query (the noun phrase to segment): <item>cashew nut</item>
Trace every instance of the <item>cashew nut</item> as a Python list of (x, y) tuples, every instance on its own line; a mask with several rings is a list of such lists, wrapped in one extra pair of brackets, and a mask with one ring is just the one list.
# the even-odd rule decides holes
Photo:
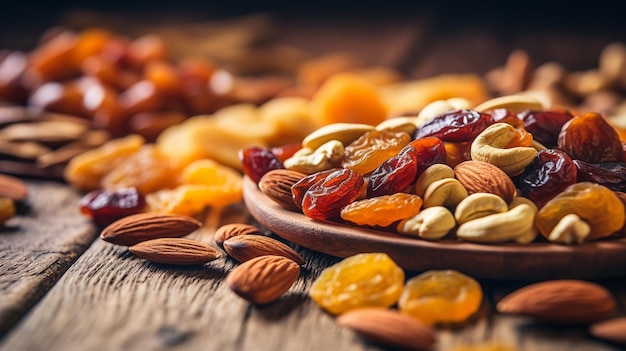
[(399, 233), (412, 236), (416, 235), (423, 239), (430, 240), (437, 240), (442, 238), (450, 232), (456, 225), (454, 217), (448, 209), (442, 206), (434, 206), (422, 210), (421, 212), (409, 218), (403, 220), (398, 224), (397, 229)]
[(507, 203), (499, 196), (491, 193), (473, 193), (461, 201), (457, 206), (455, 210), (454, 215), (458, 224), (462, 224), (466, 222), (493, 214), (505, 212), (509, 210)]
[(286, 169), (297, 171), (307, 174), (310, 174), (336, 167), (340, 163), (344, 156), (344, 146), (340, 141), (332, 140), (322, 145), (310, 154), (305, 154), (305, 151), (301, 154), (292, 156), (283, 162)]
[(521, 94), (513, 94), (494, 98), (486, 101), (473, 108), (475, 110), (481, 112), (502, 108), (509, 110), (515, 113), (521, 112), (525, 110), (542, 110), (550, 106), (545, 106), (541, 101), (531, 95)]
[(437, 100), (430, 103), (423, 108), (418, 115), (415, 122), (416, 126), (420, 126), (440, 115), (448, 112), (461, 109), (465, 109), (470, 107), (470, 102), (463, 98), (452, 98), (445, 100)]
[(457, 229), (457, 237), (464, 240), (483, 243), (498, 243), (510, 241), (515, 241), (519, 243), (528, 243), (534, 240), (537, 235), (534, 225), (534, 221), (536, 213), (529, 205), (521, 204), (506, 212), (491, 215), (480, 218), (461, 224)]
[(374, 130), (374, 126), (365, 124), (349, 123), (332, 123), (334, 124), (329, 124), (318, 129), (305, 137), (302, 142), (302, 146), (314, 149), (318, 148), (325, 143), (332, 140), (340, 141), (344, 146), (359, 138), (366, 132)]
[(424, 195), (424, 208), (436, 206), (443, 206), (448, 208), (452, 208), (456, 207), (458, 203), (468, 196), (468, 193), (464, 186), (456, 179), (452, 178), (446, 178), (444, 179), (438, 180), (430, 184), (427, 188)]
[(449, 166), (445, 164), (433, 164), (423, 171), (421, 175), (418, 178), (415, 185), (415, 193), (418, 195), (423, 197), (429, 185), (435, 181), (447, 178), (454, 178), (455, 176), (454, 170)]
[(375, 128), (377, 131), (381, 131), (386, 130), (394, 132), (404, 132), (412, 136), (417, 127), (415, 122), (415, 118), (411, 117), (395, 117), (386, 120), (377, 125)]
[(512, 125), (505, 123), (496, 123), (488, 127), (475, 138), (471, 145), (470, 151), (472, 159), (489, 163), (496, 165), (509, 175), (517, 175), (533, 160), (537, 152), (536, 148), (530, 147), (521, 147), (505, 148), (515, 136), (515, 129)]
[(584, 242), (591, 232), (591, 228), (589, 224), (583, 220), (576, 214), (568, 214), (562, 218), (552, 230), (547, 239), (552, 242), (564, 244), (571, 244)]

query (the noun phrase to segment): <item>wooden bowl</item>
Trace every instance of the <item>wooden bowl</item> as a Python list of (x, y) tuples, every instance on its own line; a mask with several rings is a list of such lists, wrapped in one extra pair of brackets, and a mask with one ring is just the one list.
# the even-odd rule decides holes
[(327, 221), (312, 220), (301, 213), (284, 209), (260, 192), (256, 184), (246, 177), (244, 181), (244, 201), (252, 216), (261, 224), (283, 238), (304, 247), (337, 257), (347, 257), (355, 254), (369, 252), (385, 252), (404, 269), (418, 272), (436, 269), (453, 269), (478, 278), (540, 280), (566, 278), (591, 279), (622, 276), (626, 276), (626, 238), (618, 238), (603, 240), (576, 245), (562, 245), (549, 243), (513, 244), (500, 244), (496, 245), (478, 244), (454, 240), (428, 241), (365, 228)]

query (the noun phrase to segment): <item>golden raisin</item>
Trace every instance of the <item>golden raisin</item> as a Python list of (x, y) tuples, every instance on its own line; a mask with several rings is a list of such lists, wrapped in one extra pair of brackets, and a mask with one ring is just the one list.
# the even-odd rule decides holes
[(425, 323), (431, 325), (438, 323), (457, 323), (465, 321), (478, 310), (481, 304), (483, 295), (481, 287), (475, 279), (455, 270), (431, 270), (409, 279), (406, 283), (398, 304), (401, 311), (416, 318)]
[(388, 307), (395, 304), (402, 291), (404, 280), (404, 272), (386, 253), (362, 253), (347, 258), (336, 264), (326, 268), (314, 282), (309, 292), (310, 297), (320, 306), (331, 313), (338, 314), (360, 307)]
[(397, 221), (408, 218), (419, 213), (423, 202), (422, 198), (417, 195), (405, 193), (396, 193), (391, 195), (385, 195), (356, 201), (348, 205), (342, 209), (340, 214), (342, 219), (361, 225), (376, 226), (386, 227)]
[(386, 160), (400, 152), (411, 140), (410, 135), (403, 132), (381, 131), (374, 130), (364, 134), (359, 138), (348, 145), (345, 149), (345, 154), (342, 166), (353, 170), (363, 175), (372, 171)]
[(569, 186), (562, 192), (545, 204), (537, 214), (536, 219), (536, 226), (544, 237), (548, 237), (550, 233), (563, 217), (569, 214), (576, 214), (583, 220), (588, 223), (591, 228), (591, 232), (586, 240), (591, 240), (609, 236), (622, 228), (626, 219), (624, 205), (613, 191), (602, 185), (589, 182), (581, 182)]
[(242, 197), (242, 191), (241, 184), (215, 185), (184, 184), (172, 189), (164, 189), (146, 195), (146, 201), (149, 212), (155, 212), (170, 213), (193, 216), (199, 213), (206, 207), (223, 207), (241, 201)]

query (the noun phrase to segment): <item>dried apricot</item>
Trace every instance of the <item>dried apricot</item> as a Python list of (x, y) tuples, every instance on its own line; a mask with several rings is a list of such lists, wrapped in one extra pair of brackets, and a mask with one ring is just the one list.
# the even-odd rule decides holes
[(323, 125), (342, 122), (353, 123), (363, 123), (373, 125), (377, 125), (386, 119), (388, 113), (388, 109), (377, 89), (374, 85), (354, 74), (348, 73), (340, 73), (329, 77), (312, 98), (313, 113), (315, 118), (319, 120), (319, 125)]
[(396, 303), (402, 291), (404, 280), (404, 272), (386, 253), (363, 253), (346, 258), (338, 263), (325, 269), (310, 287), (309, 296), (320, 306), (331, 313), (338, 314), (360, 307), (389, 307)]
[(414, 317), (423, 322), (430, 325), (437, 323), (458, 323), (464, 321), (477, 312), (482, 302), (483, 294), (480, 284), (471, 277), (454, 270), (431, 270), (416, 276), (407, 281), (398, 302), (399, 309), (403, 312)]
[(64, 175), (67, 182), (77, 189), (86, 191), (95, 190), (101, 187), (101, 182), (102, 178), (122, 162), (126, 158), (138, 151), (145, 143), (145, 139), (138, 135), (131, 135), (118, 139), (114, 139), (99, 147), (81, 154), (71, 159), (65, 169)]
[(402, 193), (397, 193), (392, 195), (385, 195), (356, 201), (344, 207), (341, 211), (341, 218), (359, 225), (378, 226), (384, 227), (390, 225), (395, 222), (412, 216), (420, 212), (423, 202), (422, 198), (414, 194)]

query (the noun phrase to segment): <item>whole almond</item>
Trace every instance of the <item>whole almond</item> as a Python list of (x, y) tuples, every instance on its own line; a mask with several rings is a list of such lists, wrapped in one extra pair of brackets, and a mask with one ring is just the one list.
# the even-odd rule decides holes
[(615, 311), (616, 305), (614, 298), (607, 289), (595, 283), (579, 280), (567, 279), (535, 283), (519, 289), (504, 297), (496, 306), (499, 312), (509, 314), (516, 314), (528, 316), (541, 320), (557, 323), (576, 324), (592, 323), (605, 318)]
[(153, 262), (166, 264), (181, 265), (199, 265), (207, 263), (221, 257), (220, 253), (215, 249), (209, 245), (195, 240), (183, 238), (159, 238), (141, 242), (129, 247), (130, 252), (139, 257)]
[(233, 237), (239, 236), (250, 235), (263, 235), (263, 233), (256, 227), (252, 225), (243, 223), (232, 223), (223, 225), (216, 230), (214, 235), (214, 239), (217, 245), (223, 248), (223, 243), (227, 240)]
[(455, 176), (460, 183), (466, 188), (468, 194), (479, 193), (491, 193), (500, 196), (509, 204), (515, 196), (516, 192), (516, 188), (511, 178), (505, 172), (495, 165), (480, 161), (463, 161), (454, 168)]
[(281, 256), (276, 256), (270, 255), (257, 257), (247, 261), (241, 264), (230, 272), (226, 279), (227, 286), (238, 295), (244, 299), (254, 304), (265, 304), (274, 301), (284, 294), (293, 284), (298, 279), (300, 272), (300, 266), (292, 260)]
[(238, 236), (230, 238), (223, 243), (224, 250), (234, 259), (240, 262), (244, 262), (256, 257), (267, 255), (273, 255), (282, 256), (291, 259), (298, 264), (302, 265), (305, 263), (303, 258), (294, 250), (284, 243), (273, 238), (261, 235), (249, 235), (247, 236)]
[(103, 230), (100, 235), (101, 239), (114, 244), (130, 246), (149, 239), (180, 237), (184, 236), (200, 228), (202, 224), (193, 218), (187, 216), (174, 214), (150, 213), (141, 213), (122, 218), (112, 223)]
[(0, 197), (7, 197), (15, 201), (21, 201), (26, 199), (28, 195), (28, 189), (26, 183), (19, 179), (15, 177), (7, 175), (0, 174)]
[(338, 324), (351, 329), (363, 337), (374, 342), (391, 347), (412, 350), (422, 350), (431, 348), (436, 343), (436, 334), (431, 328), (414, 318), (394, 310), (377, 307), (366, 307), (349, 311), (339, 316), (337, 319)]
[(292, 185), (307, 175), (296, 171), (285, 169), (275, 169), (265, 174), (260, 180), (258, 186), (262, 193), (282, 207), (294, 211), (300, 211), (299, 207), (294, 203), (291, 189)]
[(626, 345), (626, 317), (619, 317), (597, 322), (591, 325), (589, 330), (590, 334), (597, 338), (603, 339), (612, 342), (621, 344)]

